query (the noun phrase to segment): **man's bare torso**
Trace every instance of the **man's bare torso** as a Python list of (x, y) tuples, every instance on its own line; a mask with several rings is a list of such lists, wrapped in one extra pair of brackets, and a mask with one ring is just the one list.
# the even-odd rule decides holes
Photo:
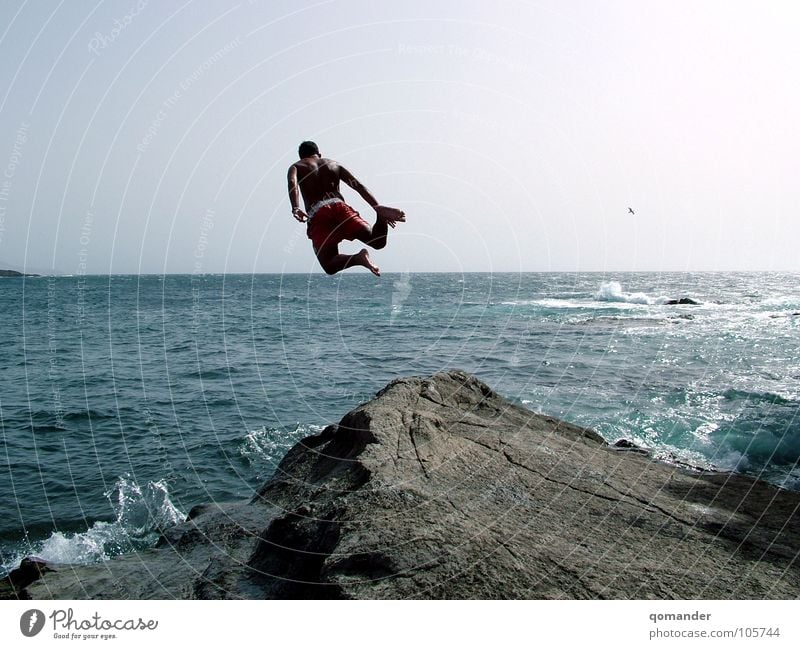
[(323, 200), (333, 198), (343, 199), (339, 186), (340, 182), (339, 167), (335, 161), (325, 158), (312, 157), (301, 159), (293, 165), (297, 171), (299, 188), (307, 211), (316, 203)]

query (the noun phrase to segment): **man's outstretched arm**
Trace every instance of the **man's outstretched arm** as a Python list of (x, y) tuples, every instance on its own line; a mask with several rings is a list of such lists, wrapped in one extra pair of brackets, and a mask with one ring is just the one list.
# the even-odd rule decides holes
[(344, 182), (358, 193), (368, 204), (374, 208), (378, 207), (379, 203), (367, 188), (351, 173), (347, 169), (340, 165), (338, 165), (340, 180)]
[(397, 208), (393, 208), (381, 205), (368, 189), (345, 168), (338, 164), (339, 172), (339, 178), (358, 193), (369, 205), (373, 207), (379, 220), (392, 228), (396, 227), (396, 222), (401, 222), (405, 221), (405, 213)]
[(292, 212), (293, 217), (301, 223), (307, 221), (307, 216), (299, 206), (300, 204), (300, 195), (297, 171), (296, 167), (293, 165), (289, 168), (288, 175), (288, 189)]

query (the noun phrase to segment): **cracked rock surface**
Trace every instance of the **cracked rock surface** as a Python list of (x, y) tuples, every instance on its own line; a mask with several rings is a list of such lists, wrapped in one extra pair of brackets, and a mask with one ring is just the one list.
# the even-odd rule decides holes
[(647, 455), (609, 446), (596, 433), (515, 406), (469, 374), (453, 370), (425, 378), (400, 378), (320, 434), (303, 440), (290, 450), (275, 474), (250, 502), (194, 508), (189, 521), (169, 530), (154, 549), (91, 566), (51, 566), (17, 594), (37, 598), (441, 598), (788, 599), (800, 596), (799, 495), (744, 476), (695, 471), (654, 461)]

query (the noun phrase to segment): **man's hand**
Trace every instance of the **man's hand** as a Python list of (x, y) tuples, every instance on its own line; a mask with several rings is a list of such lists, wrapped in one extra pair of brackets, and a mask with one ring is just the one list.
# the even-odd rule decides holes
[(292, 214), (296, 220), (302, 223), (307, 221), (308, 218), (305, 212), (299, 208), (295, 208), (292, 210)]
[(375, 205), (374, 207), (377, 217), (391, 227), (396, 228), (396, 222), (406, 222), (405, 213), (399, 209), (381, 205)]

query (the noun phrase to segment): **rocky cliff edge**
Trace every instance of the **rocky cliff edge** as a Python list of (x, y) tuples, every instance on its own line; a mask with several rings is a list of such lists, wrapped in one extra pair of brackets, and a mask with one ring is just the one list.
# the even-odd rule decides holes
[(798, 495), (741, 475), (701, 472), (657, 462), (636, 448), (609, 447), (595, 432), (526, 410), (502, 398), (470, 374), (456, 371), (395, 380), (372, 399), (317, 435), (306, 438), (291, 449), (275, 473), (250, 502), (200, 506), (192, 510), (188, 521), (165, 532), (157, 547), (92, 566), (39, 566), (24, 581), (18, 574), (15, 597), (69, 599), (96, 598), (508, 598), (721, 599), (797, 598), (800, 594)]

